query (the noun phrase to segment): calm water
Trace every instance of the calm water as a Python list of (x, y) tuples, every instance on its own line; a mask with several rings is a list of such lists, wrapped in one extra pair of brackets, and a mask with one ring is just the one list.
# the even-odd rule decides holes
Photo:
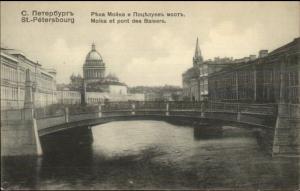
[(264, 151), (258, 143), (251, 129), (244, 129), (232, 127), (223, 127), (223, 137), (204, 139), (195, 139), (193, 127), (177, 126), (163, 122), (151, 121), (127, 121), (125, 122), (115, 122), (97, 126), (92, 128), (94, 141), (91, 147), (85, 147), (72, 152), (68, 152), (36, 158), (21, 157), (5, 158), (2, 162), (2, 187), (10, 189), (138, 189), (199, 189), (212, 188), (265, 189), (271, 189), (296, 190), (299, 185), (299, 162), (295, 158), (285, 159), (273, 158)]

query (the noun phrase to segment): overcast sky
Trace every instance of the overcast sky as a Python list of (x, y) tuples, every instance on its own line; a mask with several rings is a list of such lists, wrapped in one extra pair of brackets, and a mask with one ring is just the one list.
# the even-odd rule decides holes
[[(257, 54), (260, 49), (272, 50), (289, 42), (299, 36), (300, 10), (299, 2), (1, 2), (1, 46), (22, 50), (25, 55), (34, 60), (38, 60), (44, 67), (54, 67), (57, 71), (57, 83), (69, 83), (69, 76), (73, 73), (82, 73), (82, 66), (87, 53), (91, 47), (91, 43), (95, 42), (96, 48), (102, 56), (107, 68), (107, 73), (111, 72), (116, 74), (121, 80), (130, 86), (139, 85), (181, 85), (181, 74), (192, 65), (192, 58), (194, 53), (196, 38), (199, 37), (200, 49), (205, 60), (216, 57), (231, 57), (238, 58), (247, 56), (251, 54)], [(103, 12), (111, 11), (128, 12), (138, 11), (143, 12), (181, 12), (186, 15), (182, 18), (168, 18), (166, 24), (96, 24), (90, 23), (90, 11)], [(75, 15), (75, 24), (61, 24), (21, 23), (21, 10), (56, 11), (72, 11)]]

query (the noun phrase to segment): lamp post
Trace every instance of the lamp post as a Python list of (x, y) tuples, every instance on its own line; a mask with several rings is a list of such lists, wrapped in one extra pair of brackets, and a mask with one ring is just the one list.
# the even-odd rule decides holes
[(82, 105), (86, 105), (87, 104), (86, 99), (86, 83), (84, 79), (82, 81), (82, 86), (81, 90), (82, 88), (81, 93), (81, 103)]

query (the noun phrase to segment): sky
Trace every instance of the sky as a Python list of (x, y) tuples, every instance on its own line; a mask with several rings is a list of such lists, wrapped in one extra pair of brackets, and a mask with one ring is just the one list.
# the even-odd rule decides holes
[[(106, 73), (113, 73), (129, 86), (144, 85), (150, 86), (169, 85), (181, 85), (182, 81), (181, 77), (182, 73), (192, 66), (192, 62), (197, 36), (204, 61), (216, 57), (228, 57), (239, 58), (255, 54), (262, 49), (267, 49), (271, 51), (287, 43), (300, 36), (300, 6), (299, 2), (1, 2), (1, 46), (20, 50), (29, 58), (40, 63), (44, 68), (55, 68), (57, 72), (57, 83), (68, 83), (72, 73), (82, 75), (82, 67), (93, 42), (96, 44), (96, 49), (101, 55), (106, 65)], [(165, 18), (167, 23), (159, 24), (112, 24), (90, 23), (91, 12), (109, 12), (107, 11), (131, 13), (135, 11), (140, 12), (166, 12), (183, 13), (184, 17)], [(73, 11), (76, 23), (21, 23), (21, 10), (29, 12), (33, 10), (42, 11)]]

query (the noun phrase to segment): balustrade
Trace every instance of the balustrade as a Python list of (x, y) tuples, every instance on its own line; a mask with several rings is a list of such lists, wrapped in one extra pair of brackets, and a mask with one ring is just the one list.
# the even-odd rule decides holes
[(141, 102), (133, 102), (135, 103), (135, 107), (137, 110), (154, 109), (162, 110), (166, 108), (166, 102), (159, 101), (155, 102), (157, 101), (145, 101)]
[(41, 108), (36, 108), (35, 111), (35, 118), (37, 119), (50, 117), (54, 117), (63, 116), (65, 115), (65, 111), (63, 106), (59, 105), (51, 105), (53, 106), (48, 106)]
[[(119, 112), (120, 115), (126, 115), (129, 111), (132, 114), (136, 114), (136, 112), (148, 112), (146, 111), (155, 112), (163, 112), (168, 115), (173, 111), (201, 111), (201, 114), (208, 112), (218, 112), (239, 113), (269, 115), (277, 115), (277, 105), (273, 104), (250, 104), (215, 102), (195, 102), (175, 101), (167, 102), (159, 101), (161, 102), (151, 101), (137, 101), (135, 102), (107, 102), (102, 105), (71, 105), (67, 106), (69, 115), (74, 116), (82, 114), (98, 114), (94, 116), (100, 117), (108, 115), (104, 113), (107, 113)], [(64, 116), (66, 115), (66, 110), (64, 105), (55, 105), (42, 108), (35, 108), (35, 118), (38, 119), (55, 117)], [(299, 105), (295, 104), (279, 104), (279, 114), (292, 118), (299, 118), (300, 112)], [(9, 113), (2, 110), (1, 114), (4, 118), (8, 118)]]
[(169, 102), (170, 106), (170, 109), (181, 110), (199, 109), (201, 109), (201, 107), (204, 102), (192, 102), (180, 101), (178, 102), (176, 101), (172, 102)]
[(241, 113), (251, 113), (265, 115), (276, 115), (276, 105), (272, 104), (241, 104), (239, 109)]
[(131, 106), (132, 107), (130, 102), (106, 102), (102, 107), (102, 111), (105, 112), (115, 111), (126, 110), (131, 110)]

